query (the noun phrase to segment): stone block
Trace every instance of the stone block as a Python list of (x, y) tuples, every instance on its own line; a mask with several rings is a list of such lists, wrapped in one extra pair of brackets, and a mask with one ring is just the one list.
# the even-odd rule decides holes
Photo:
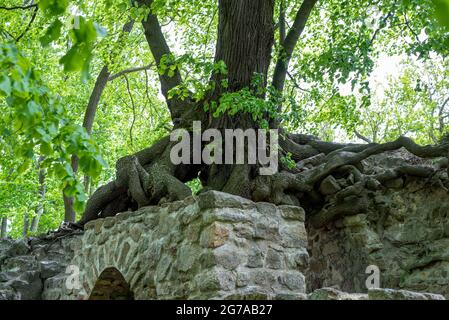
[(296, 220), (302, 222), (306, 221), (305, 220), (305, 212), (303, 208), (295, 206), (290, 206), (284, 205), (280, 206), (279, 205), (280, 212), (281, 210), (281, 215), (284, 219), (291, 220)]
[(223, 245), (228, 241), (229, 237), (229, 231), (227, 227), (220, 223), (214, 222), (213, 224), (205, 228), (201, 234), (200, 238), (200, 242), (201, 246), (208, 248), (217, 248)]
[(199, 208), (203, 210), (213, 208), (238, 208), (243, 209), (252, 208), (256, 205), (253, 202), (244, 198), (226, 193), (215, 191), (208, 191), (203, 193), (198, 196), (198, 202)]
[(369, 300), (445, 300), (444, 296), (437, 294), (425, 293), (421, 293), (410, 291), (404, 290), (382, 289), (369, 289), (368, 294)]

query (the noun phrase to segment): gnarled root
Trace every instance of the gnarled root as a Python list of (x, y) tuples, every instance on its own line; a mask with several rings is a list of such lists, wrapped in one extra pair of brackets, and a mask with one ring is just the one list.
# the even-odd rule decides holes
[[(122, 158), (117, 163), (117, 179), (99, 188), (88, 201), (85, 213), (80, 222), (81, 225), (99, 217), (111, 216), (123, 211), (136, 209), (148, 205), (156, 205), (163, 202), (180, 200), (190, 195), (191, 191), (184, 183), (199, 176), (206, 190), (211, 189), (218, 190), (242, 196), (253, 200), (270, 202), (278, 205), (282, 204), (295, 205), (305, 204), (310, 207), (309, 212), (319, 212), (309, 217), (311, 223), (316, 227), (322, 226), (336, 218), (346, 215), (356, 214), (366, 210), (368, 204), (367, 193), (384, 188), (388, 181), (405, 176), (410, 176), (426, 178), (431, 177), (442, 168), (448, 167), (449, 144), (433, 146), (419, 146), (409, 138), (401, 137), (395, 141), (382, 144), (341, 144), (324, 142), (313, 136), (282, 134), (280, 139), (281, 153), (285, 154), (290, 153), (297, 164), (295, 168), (288, 168), (281, 162), (281, 171), (271, 176), (257, 176), (257, 166), (251, 165), (196, 165), (173, 165), (170, 160), (171, 143), (169, 137), (163, 138), (153, 146), (134, 155)], [(365, 173), (363, 164), (365, 159), (384, 152), (397, 150), (403, 147), (416, 156), (422, 158), (445, 158), (436, 165), (402, 165), (379, 172)]]
[[(253, 197), (257, 201), (268, 201), (277, 204), (283, 204), (291, 201), (292, 196), (296, 197), (298, 201), (315, 199), (315, 203), (327, 203), (320, 209), (313, 208), (312, 212), (318, 212), (310, 217), (310, 222), (314, 227), (319, 228), (341, 216), (352, 215), (364, 212), (368, 207), (367, 191), (381, 189), (389, 181), (405, 176), (425, 178), (431, 178), (438, 170), (448, 167), (449, 144), (445, 144), (433, 146), (419, 146), (410, 139), (403, 136), (394, 141), (382, 144), (340, 144), (323, 142), (313, 136), (299, 135), (290, 135), (280, 141), (284, 153), (290, 152), (293, 159), (297, 161), (297, 168), (290, 168), (272, 177), (260, 177), (256, 180)], [(362, 161), (370, 157), (384, 152), (397, 150), (402, 148), (420, 158), (444, 158), (435, 165), (403, 165), (395, 168), (387, 169), (382, 172), (370, 175), (364, 173)], [(321, 193), (320, 185), (329, 176), (333, 177), (334, 190), (335, 194)], [(345, 179), (336, 180), (333, 175)]]
[(336, 203), (324, 208), (319, 212), (311, 217), (309, 221), (311, 225), (315, 228), (320, 228), (324, 226), (337, 218), (344, 216), (348, 216), (357, 214), (362, 213), (367, 209), (369, 204), (368, 200), (365, 195), (361, 197), (353, 196), (348, 198), (345, 201)]
[(169, 162), (170, 146), (169, 140), (164, 138), (153, 146), (134, 155), (124, 157), (117, 161), (116, 168), (116, 180), (113, 181), (97, 189), (88, 201), (83, 217), (78, 223), (82, 225), (99, 217), (113, 216), (118, 213), (129, 210), (135, 210), (141, 207), (149, 205), (156, 205), (162, 202), (181, 200), (191, 195), (191, 190), (181, 181), (174, 175), (177, 174), (184, 178), (187, 176), (184, 171), (189, 169), (184, 167), (183, 170), (179, 170)]
[(304, 178), (299, 174), (295, 174), (283, 171), (271, 176), (260, 176), (255, 179), (254, 183), (252, 196), (255, 201), (267, 201), (278, 205), (283, 204), (293, 205), (291, 204), (299, 205), (298, 194), (311, 191), (312, 190), (311, 186), (304, 182)]

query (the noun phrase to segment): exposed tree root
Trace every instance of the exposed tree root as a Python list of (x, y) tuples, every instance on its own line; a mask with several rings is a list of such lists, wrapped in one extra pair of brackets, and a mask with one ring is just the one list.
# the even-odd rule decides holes
[(366, 196), (358, 197), (354, 196), (341, 203), (335, 203), (323, 209), (318, 213), (312, 216), (309, 221), (314, 228), (320, 228), (324, 226), (328, 223), (337, 218), (343, 216), (347, 216), (362, 213), (368, 208), (369, 202)]
[[(367, 192), (383, 189), (389, 181), (405, 176), (429, 178), (441, 169), (448, 167), (449, 144), (430, 146), (419, 146), (409, 138), (401, 137), (395, 141), (382, 144), (343, 144), (324, 142), (313, 136), (294, 134), (281, 134), (280, 144), (281, 154), (292, 153), (292, 158), (297, 164), (295, 168), (286, 168), (280, 163), (281, 171), (271, 176), (259, 176), (255, 174), (257, 167), (248, 165), (220, 165), (202, 166), (184, 165), (176, 166), (171, 163), (169, 157), (172, 144), (167, 136), (151, 147), (131, 156), (124, 157), (117, 162), (117, 179), (98, 189), (89, 200), (80, 225), (99, 217), (111, 216), (123, 211), (136, 209), (145, 206), (183, 199), (192, 193), (184, 183), (200, 175), (204, 190), (213, 189), (239, 195), (257, 201), (271, 202), (275, 204), (300, 205), (304, 203), (312, 204), (313, 209), (309, 213), (309, 218), (314, 227), (321, 227), (338, 217), (360, 213), (368, 208)], [(365, 159), (385, 152), (397, 150), (403, 148), (419, 158), (442, 158), (434, 165), (403, 165), (392, 168), (384, 169), (380, 172), (367, 174), (362, 164)], [(323, 182), (329, 186), (323, 187)]]
[(102, 217), (113, 216), (121, 212), (129, 210), (135, 210), (142, 207), (150, 205), (155, 205), (165, 202), (180, 200), (185, 198), (191, 195), (191, 190), (180, 180), (174, 175), (178, 175), (182, 179), (188, 178), (188, 173), (171, 164), (169, 157), (171, 146), (169, 137), (165, 137), (150, 148), (144, 150), (132, 156), (127, 156), (118, 160), (116, 166), (116, 180), (113, 181), (97, 189), (87, 203), (86, 209), (82, 218), (77, 224), (82, 225), (92, 220)]

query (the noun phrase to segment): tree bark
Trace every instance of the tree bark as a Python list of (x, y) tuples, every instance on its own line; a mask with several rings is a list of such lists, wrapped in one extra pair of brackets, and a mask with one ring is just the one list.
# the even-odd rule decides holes
[(265, 87), (266, 83), (268, 70), (271, 60), (271, 55), (274, 39), (274, 22), (273, 18), (274, 10), (274, 0), (219, 0), (219, 22), (215, 61), (225, 61), (228, 71), (227, 79), (229, 91), (237, 91), (250, 85), (255, 74), (263, 75)]
[(25, 213), (24, 216), (23, 226), (22, 235), (25, 239), (28, 236), (30, 227), (30, 218), (28, 213)]
[(285, 0), (281, 0), (280, 3), (279, 25), (279, 44), (281, 44), (285, 41), (286, 35), (286, 19), (285, 4)]
[(1, 223), (0, 238), (6, 238), (7, 236), (7, 229), (8, 221), (7, 217), (2, 217), (1, 219)]
[(278, 59), (275, 69), (273, 79), (273, 87), (281, 92), (283, 91), (289, 63), (296, 45), (306, 25), (306, 23), (317, 1), (318, 0), (304, 0), (297, 14), (293, 25), (282, 44), (281, 56)]

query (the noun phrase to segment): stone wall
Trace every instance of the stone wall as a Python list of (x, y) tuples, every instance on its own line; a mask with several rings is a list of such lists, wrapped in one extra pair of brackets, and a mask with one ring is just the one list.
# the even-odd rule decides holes
[(0, 299), (313, 299), (341, 300), (394, 299), (441, 299), (441, 296), (399, 290), (383, 289), (367, 291), (365, 270), (370, 265), (378, 266), (381, 273), (381, 287), (438, 293), (449, 295), (449, 231), (447, 191), (441, 186), (429, 185), (428, 181), (410, 179), (375, 192), (370, 197), (369, 211), (339, 219), (320, 229), (309, 228), (307, 237), (304, 210), (298, 207), (273, 205), (268, 203), (254, 203), (245, 199), (218, 192), (210, 192), (158, 207), (146, 207), (134, 212), (125, 212), (113, 217), (93, 221), (86, 225), (85, 231), (49, 239), (29, 239), (25, 241), (0, 240)]
[(52, 241), (23, 240), (15, 241), (7, 239), (0, 239), (0, 300), (6, 299), (10, 300), (25, 299), (23, 300), (36, 299), (41, 299), (44, 291), (44, 284), (49, 285), (60, 277), (60, 284), (64, 281), (66, 277), (64, 273), (74, 253), (72, 246), (81, 235), (72, 235), (72, 236)]
[(310, 290), (333, 286), (347, 292), (366, 292), (365, 280), (367, 279), (366, 268), (372, 264), (380, 268), (380, 287), (440, 293), (449, 298), (449, 199), (447, 190), (433, 180), (408, 178), (393, 181), (388, 187), (369, 195), (370, 202), (368, 211), (356, 215), (341, 218), (318, 230), (309, 227), (309, 238), (310, 268), (307, 273), (307, 282)]
[[(189, 198), (183, 201), (171, 203), (161, 207), (147, 207), (135, 212), (124, 212), (115, 217), (97, 220), (87, 224), (83, 234), (70, 236), (50, 243), (33, 240), (29, 246), (23, 242), (17, 253), (2, 253), (1, 274), (14, 273), (0, 281), (0, 287), (9, 298), (58, 299), (86, 299), (92, 296), (97, 299), (106, 298), (116, 293), (121, 297), (127, 296), (126, 284), (135, 299), (220, 299), (236, 298), (299, 299), (305, 298), (306, 289), (304, 272), (307, 267), (308, 255), (306, 250), (307, 238), (304, 223), (304, 211), (297, 207), (282, 206), (278, 207), (267, 203), (255, 203), (223, 193), (209, 192), (195, 198)], [(33, 270), (32, 281), (18, 279), (25, 270)], [(32, 296), (26, 295), (31, 282), (36, 284)], [(45, 268), (44, 260), (53, 265), (51, 272)], [(122, 276), (126, 285), (120, 280), (118, 275)]]

